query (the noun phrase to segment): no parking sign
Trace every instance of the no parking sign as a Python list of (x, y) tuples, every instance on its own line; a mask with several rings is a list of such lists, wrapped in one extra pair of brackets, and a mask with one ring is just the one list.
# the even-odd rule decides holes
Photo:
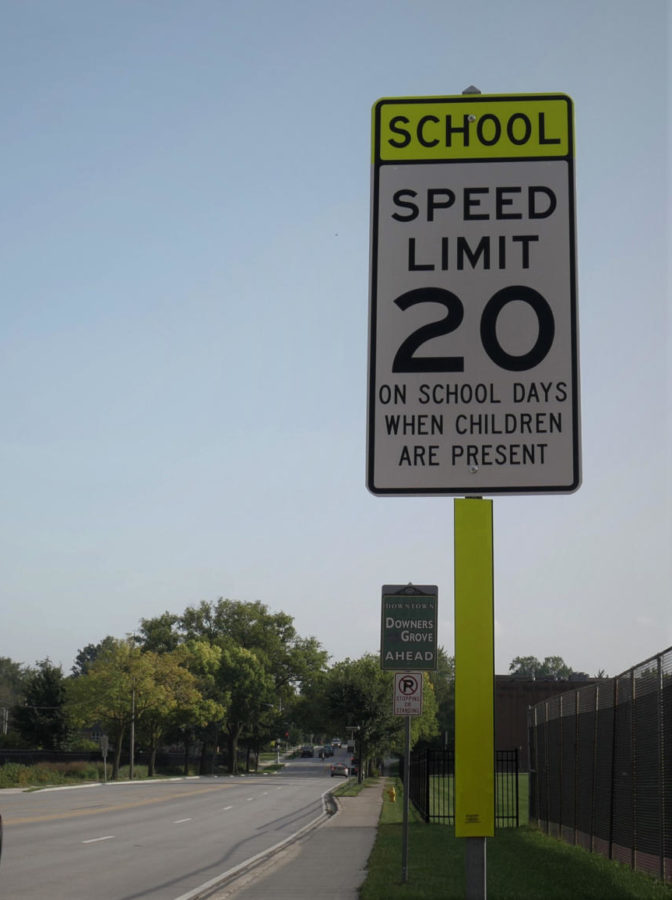
[(422, 714), (423, 689), (422, 691), (423, 677), (421, 672), (414, 673), (395, 673), (394, 692), (394, 705), (393, 709), (394, 715), (400, 715), (409, 716)]

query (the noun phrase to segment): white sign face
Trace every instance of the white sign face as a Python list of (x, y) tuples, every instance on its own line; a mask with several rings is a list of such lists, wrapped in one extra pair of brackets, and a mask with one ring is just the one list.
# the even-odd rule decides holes
[(560, 95), (511, 97), (464, 95), (457, 97), (379, 101), (374, 108), (374, 130), (367, 486), (375, 493), (424, 494), (543, 493), (576, 491), (580, 480), (578, 365), (575, 275), (573, 146), (571, 100)]
[(422, 715), (422, 692), (423, 677), (421, 672), (415, 673), (395, 673), (394, 680), (394, 692), (393, 715)]

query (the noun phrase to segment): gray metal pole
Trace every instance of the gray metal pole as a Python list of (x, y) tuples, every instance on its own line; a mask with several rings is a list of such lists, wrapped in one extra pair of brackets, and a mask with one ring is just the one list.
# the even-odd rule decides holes
[(130, 744), (129, 780), (134, 780), (134, 765), (135, 743), (135, 682), (133, 678), (132, 685), (132, 710), (131, 721)]
[(487, 895), (486, 878), (486, 837), (469, 837), (465, 839), (466, 845), (465, 863), (466, 881), (466, 900), (485, 900)]
[(410, 779), (410, 756), (411, 734), (411, 716), (406, 715), (405, 742), (404, 778), (403, 793), (403, 814), (402, 837), (402, 883), (408, 882), (408, 831), (409, 809)]

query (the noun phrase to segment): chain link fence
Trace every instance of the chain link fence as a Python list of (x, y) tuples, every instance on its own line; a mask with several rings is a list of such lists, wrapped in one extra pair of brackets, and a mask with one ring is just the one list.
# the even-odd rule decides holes
[(621, 862), (665, 880), (672, 881), (672, 647), (619, 675), (538, 703), (529, 709), (530, 767), (530, 820), (549, 834)]

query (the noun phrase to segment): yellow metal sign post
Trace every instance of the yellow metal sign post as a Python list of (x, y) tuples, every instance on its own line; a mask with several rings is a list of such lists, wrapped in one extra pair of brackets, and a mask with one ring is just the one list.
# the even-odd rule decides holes
[(478, 498), (454, 500), (455, 643), (455, 835), (466, 839), (467, 898), (485, 898), (486, 852), (486, 837), (494, 835), (494, 617), (492, 501)]

